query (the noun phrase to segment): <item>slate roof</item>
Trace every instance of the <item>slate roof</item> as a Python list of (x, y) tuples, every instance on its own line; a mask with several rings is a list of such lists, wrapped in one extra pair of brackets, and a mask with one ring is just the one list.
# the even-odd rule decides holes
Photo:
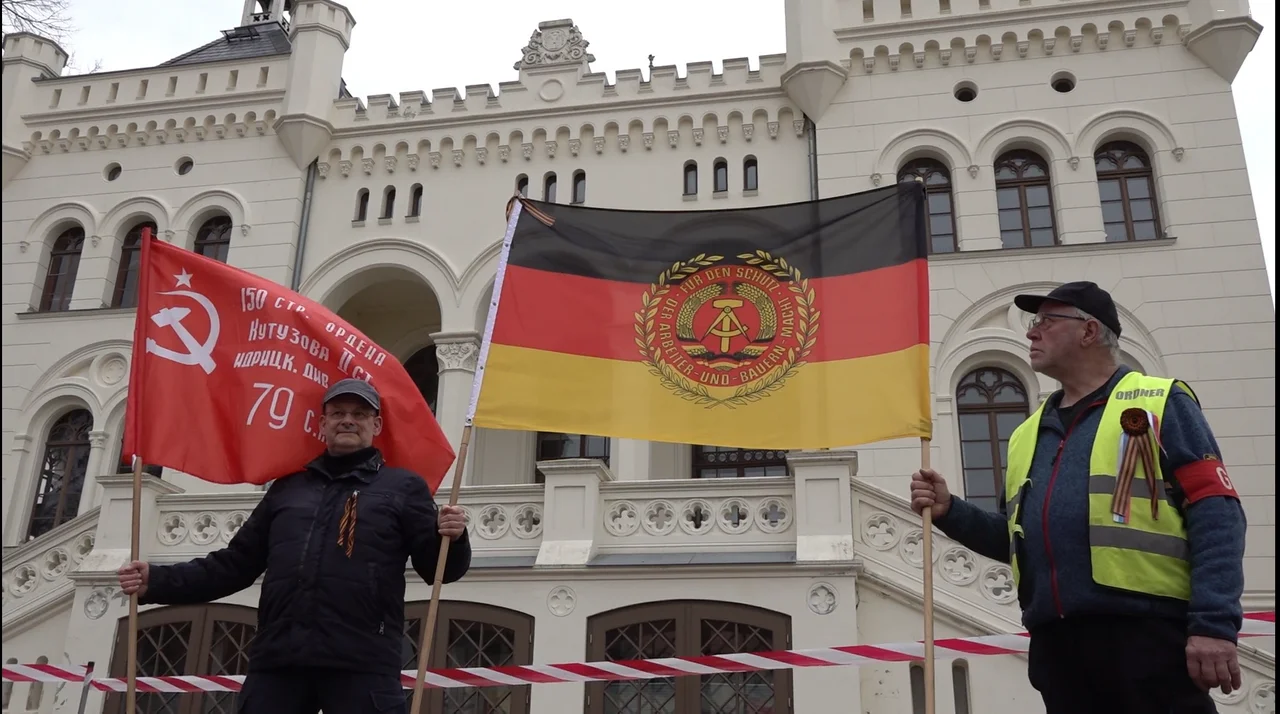
[(291, 52), (291, 45), (287, 33), (278, 23), (264, 23), (245, 27), (223, 31), (223, 37), (208, 44), (160, 64), (160, 66), (179, 66), (231, 60), (241, 60), (285, 54)]

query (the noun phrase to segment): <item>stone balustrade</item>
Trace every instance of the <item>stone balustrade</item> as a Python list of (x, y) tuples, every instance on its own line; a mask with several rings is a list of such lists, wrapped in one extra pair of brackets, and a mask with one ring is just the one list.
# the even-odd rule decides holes
[[(864, 481), (855, 481), (852, 491), (852, 511), (856, 524), (856, 552), (865, 565), (865, 576), (879, 581), (880, 585), (908, 597), (917, 598), (923, 587), (923, 531), (920, 519), (909, 508), (905, 499)], [(961, 613), (988, 631), (1006, 631), (1020, 627), (1020, 612), (1010, 566), (977, 554), (949, 538), (936, 528), (933, 532), (932, 566), (935, 576), (935, 591), (939, 604)]]
[(6, 550), (3, 563), (2, 578), (3, 621), (6, 627), (12, 619), (51, 600), (70, 593), (74, 588), (68, 576), (94, 548), (99, 509), (95, 508), (47, 532), (40, 538)]
[[(656, 552), (668, 554), (743, 551), (811, 562), (853, 560), (853, 530), (847, 493), (857, 464), (853, 452), (808, 452), (792, 455), (793, 476), (777, 478), (618, 481), (604, 463), (584, 458), (539, 463), (546, 483), (463, 487), (460, 498), (476, 558), (498, 558), (488, 562), (556, 567), (587, 564), (597, 555)], [(165, 563), (186, 560), (226, 546), (263, 496), (263, 491), (220, 491), (212, 484), (206, 492), (187, 493), (157, 478), (144, 476), (141, 546), (143, 557)], [(99, 477), (103, 497), (102, 518), (94, 511), (60, 528), (57, 540), (41, 539), (37, 548), (21, 547), (5, 558), (5, 598), (23, 596), (58, 563), (42, 570), (43, 559), (70, 557), (79, 546), (74, 564), (94, 552), (90, 570), (112, 571), (128, 554), (132, 486), (129, 474)]]

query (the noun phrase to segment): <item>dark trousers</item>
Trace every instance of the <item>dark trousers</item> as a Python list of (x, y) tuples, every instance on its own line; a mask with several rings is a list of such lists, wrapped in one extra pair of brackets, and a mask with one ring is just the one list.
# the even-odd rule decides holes
[(237, 714), (317, 714), (322, 711), (326, 714), (405, 714), (408, 710), (406, 695), (397, 672), (387, 675), (319, 668), (301, 668), (297, 669), (256, 671), (249, 674), (237, 698)]
[(1197, 686), (1188, 673), (1185, 650), (1186, 642), (1185, 623), (1171, 620), (1115, 617), (1079, 617), (1060, 620), (1032, 629), (1029, 656), (1029, 680), (1041, 694), (1048, 714), (1214, 714), (1218, 711), (1208, 693)]

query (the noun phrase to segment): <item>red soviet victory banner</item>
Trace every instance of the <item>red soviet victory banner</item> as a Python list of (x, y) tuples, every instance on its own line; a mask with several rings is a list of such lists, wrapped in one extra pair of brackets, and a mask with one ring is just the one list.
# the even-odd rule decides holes
[(399, 362), (330, 310), (265, 278), (156, 240), (146, 231), (142, 243), (137, 315), (127, 407), (125, 453), (139, 456), (145, 463), (173, 468), (211, 482), (261, 484), (296, 471), (324, 450), (319, 423), (325, 389), (343, 378), (366, 379), (381, 392), (383, 431), (375, 440), (388, 465), (409, 469), (423, 475), (434, 494), (456, 455), (415, 384)]

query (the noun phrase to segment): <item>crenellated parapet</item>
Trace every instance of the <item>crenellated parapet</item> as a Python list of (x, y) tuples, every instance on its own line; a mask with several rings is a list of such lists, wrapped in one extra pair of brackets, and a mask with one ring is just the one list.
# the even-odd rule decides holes
[(893, 72), (902, 70), (1105, 52), (1111, 50), (1181, 44), (1194, 27), (1186, 9), (1162, 4), (1156, 13), (1140, 5), (1132, 11), (1124, 11), (1122, 7), (1108, 12), (1104, 18), (1064, 3), (1053, 11), (1004, 16), (998, 28), (989, 23), (942, 24), (936, 21), (895, 22), (887, 26), (860, 25), (834, 31), (841, 45), (849, 48), (846, 66), (853, 73)]
[(651, 67), (647, 75), (641, 68), (617, 70), (614, 83), (602, 72), (591, 72), (589, 63), (595, 58), (585, 50), (589, 44), (570, 19), (540, 23), (515, 65), (520, 78), (493, 86), (488, 84), (467, 85), (461, 91), (453, 87), (435, 89), (428, 93), (421, 90), (371, 96), (365, 101), (353, 97), (335, 100), (333, 125), (338, 133), (345, 129), (384, 124), (410, 124), (417, 127), (439, 122), (466, 121), (469, 115), (483, 113), (486, 122), (508, 114), (559, 114), (589, 107), (593, 109), (628, 106), (639, 102), (668, 104), (701, 103), (730, 97), (779, 95), (786, 59), (784, 54), (765, 55), (758, 58), (758, 69), (752, 69), (749, 58), (725, 59), (722, 72), (715, 73), (712, 61), (690, 63), (682, 68), (672, 65)]

